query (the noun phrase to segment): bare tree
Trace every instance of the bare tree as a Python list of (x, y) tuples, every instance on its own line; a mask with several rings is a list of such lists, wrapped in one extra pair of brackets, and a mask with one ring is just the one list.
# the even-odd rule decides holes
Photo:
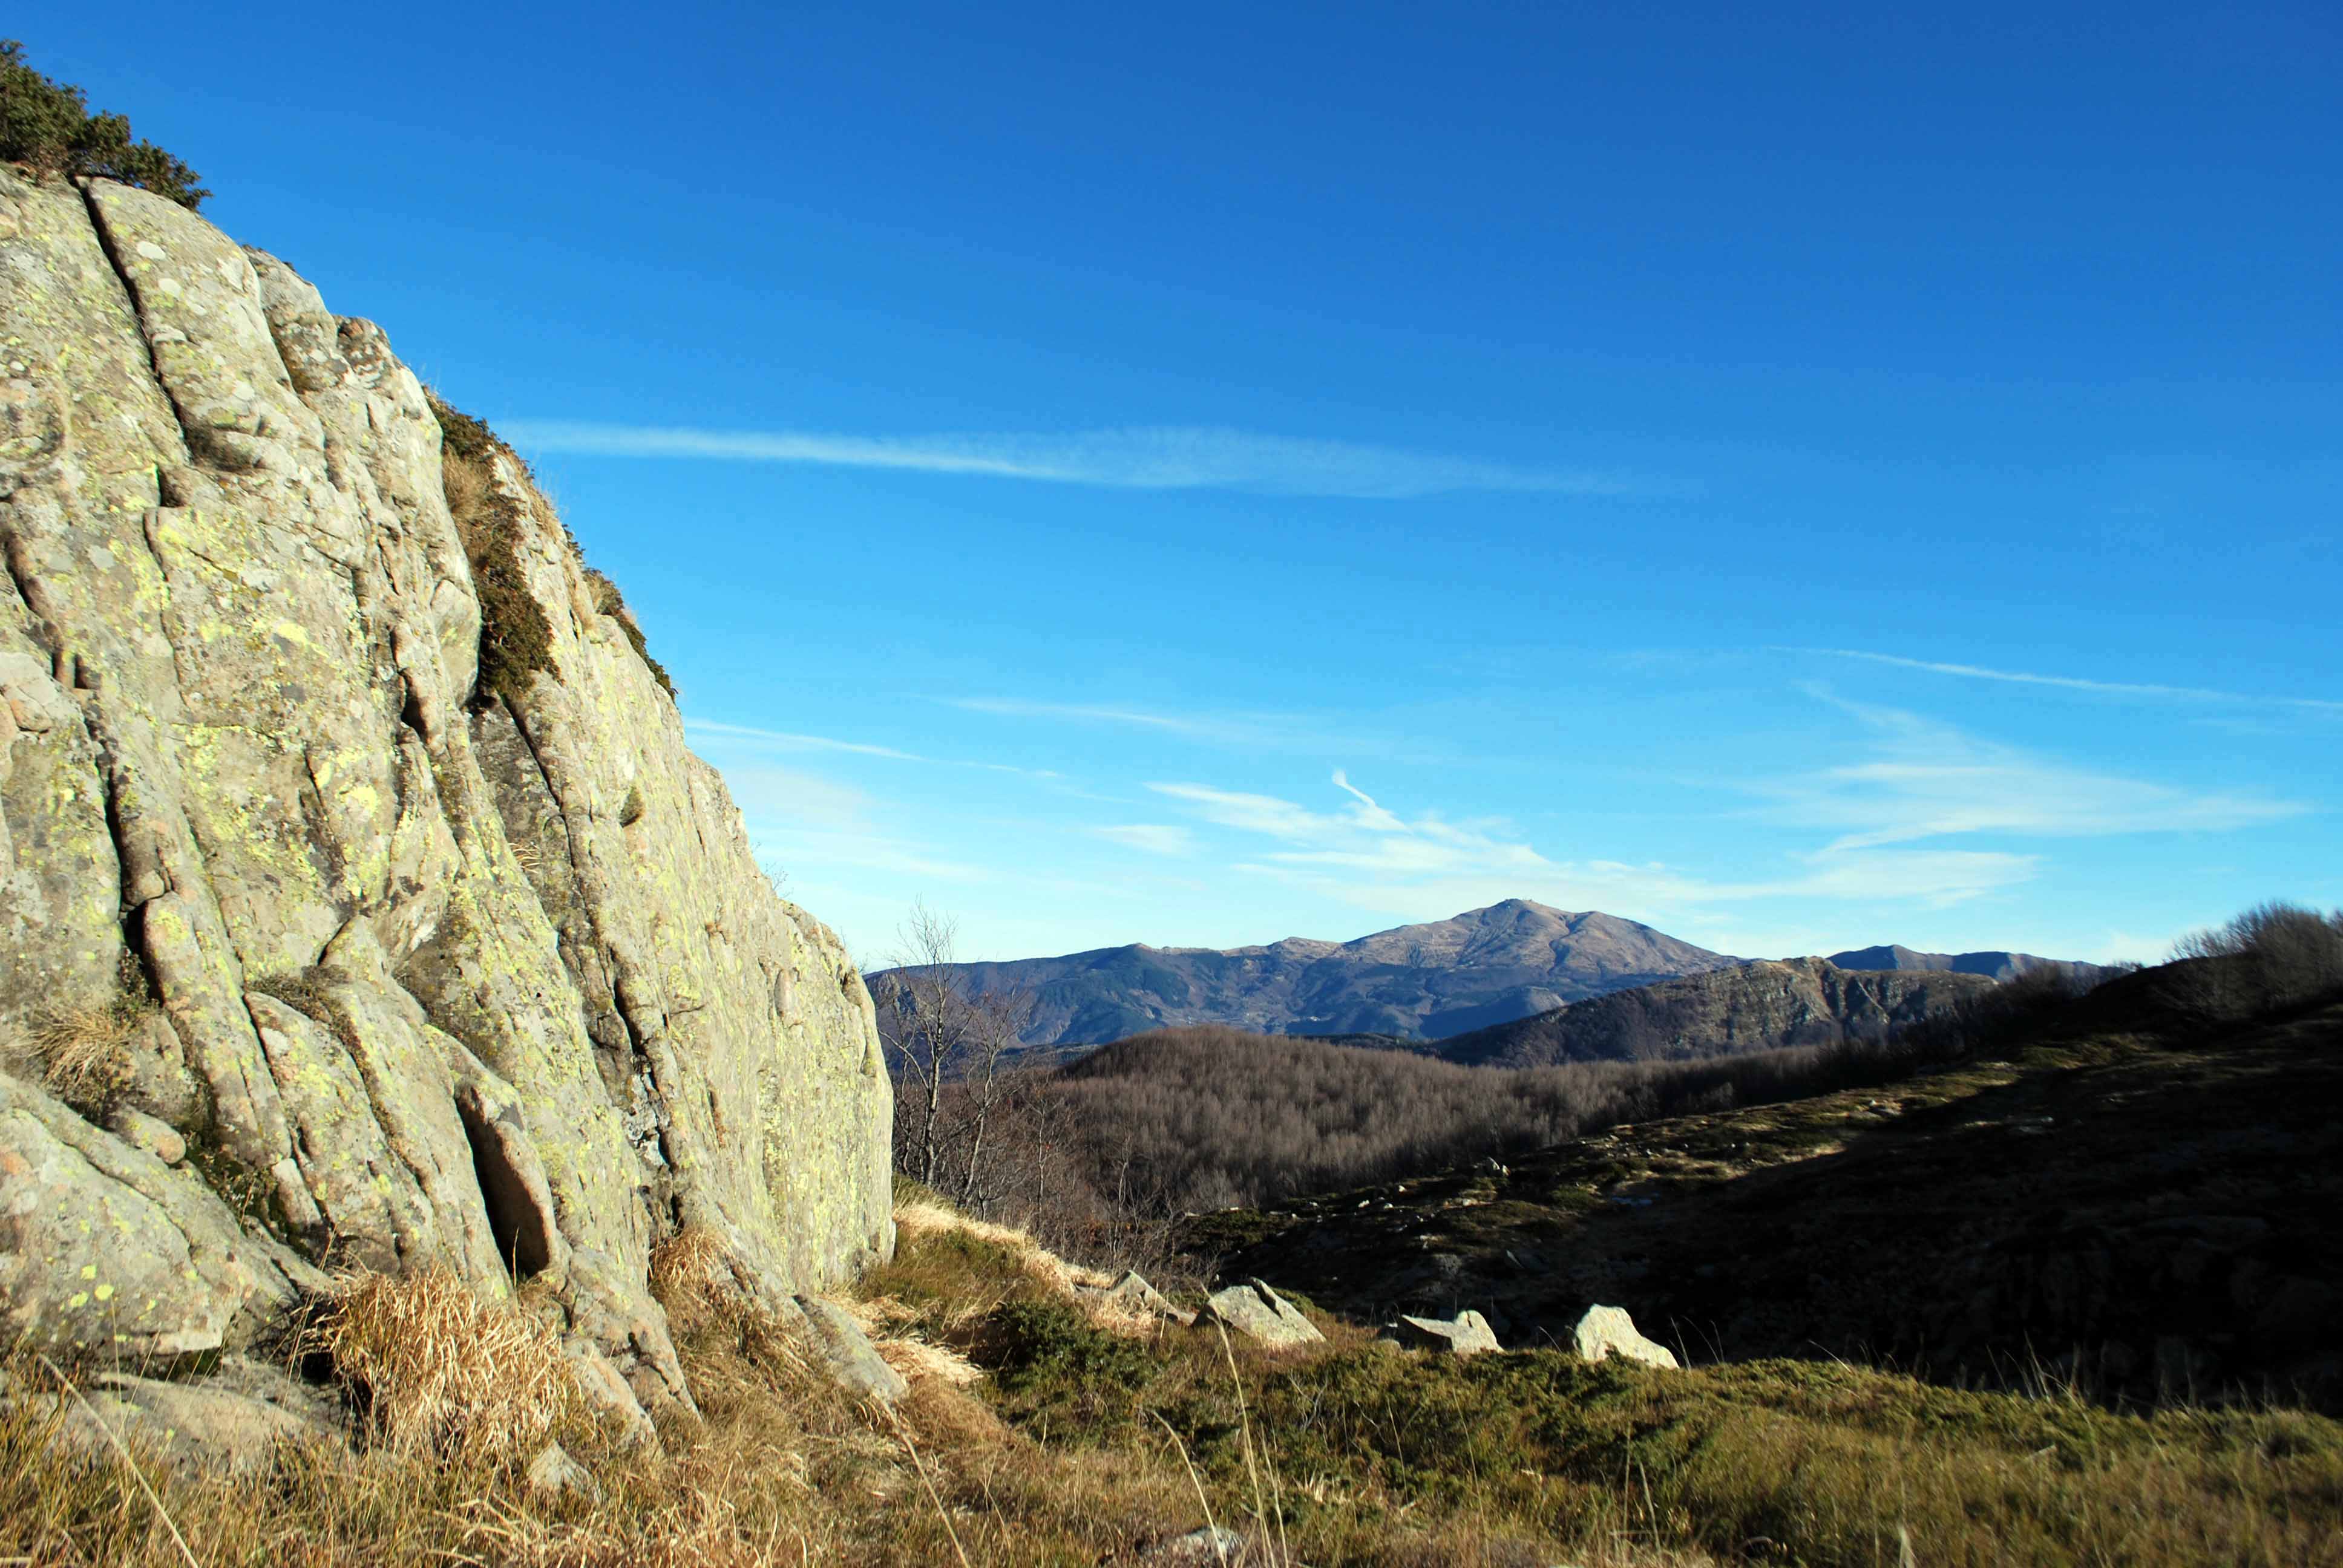
[(988, 1142), (1003, 1092), (1002, 1068), (1031, 1012), (1032, 998), (1022, 988), (1001, 991), (980, 990), (957, 955), (957, 920), (921, 903), (915, 904), (901, 930), (892, 969), (875, 978), (872, 989), (883, 1042), (898, 1082), (897, 1165), (938, 1191), (949, 1188), (964, 1206), (981, 1207), (987, 1197)]

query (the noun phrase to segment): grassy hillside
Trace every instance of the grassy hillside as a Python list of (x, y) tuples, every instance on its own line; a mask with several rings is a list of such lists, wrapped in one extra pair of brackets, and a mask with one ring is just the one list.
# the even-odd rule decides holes
[[(921, 1203), (904, 1209), (901, 1254), (867, 1282), (857, 1307), (913, 1389), (897, 1413), (855, 1404), (809, 1372), (772, 1323), (669, 1291), (702, 1416), (665, 1425), (663, 1452), (625, 1451), (574, 1417), (562, 1434), (593, 1475), (599, 1496), (534, 1494), (490, 1426), (518, 1414), (491, 1385), (458, 1385), (435, 1423), (465, 1438), (448, 1446), (392, 1441), (415, 1426), (379, 1410), (368, 1447), (347, 1458), (287, 1452), (266, 1469), (230, 1479), (186, 1477), (146, 1455), (59, 1448), (60, 1408), (36, 1393), (0, 1423), (0, 1551), (40, 1563), (674, 1565), (1217, 1563), (1216, 1554), (1151, 1555), (1211, 1520), (1242, 1533), (1249, 1563), (1521, 1568), (1563, 1561), (1615, 1568), (1754, 1562), (1845, 1566), (1917, 1563), (2303, 1563), (2332, 1562), (2343, 1521), (2343, 1424), (2297, 1412), (2186, 1409), (2123, 1416), (2075, 1399), (1955, 1391), (1854, 1366), (1782, 1360), (1665, 1372), (1535, 1352), (1455, 1362), (1381, 1346), (1367, 1332), (1320, 1313), (1329, 1344), (1282, 1354), (1089, 1311), (1068, 1290), (1073, 1272), (1014, 1233), (960, 1222)], [(20, 1363), (10, 1372), (22, 1394), (41, 1376)]]
[[(36, 1356), (9, 1362), (0, 1412), (0, 1554), (38, 1563), (652, 1565), (1230, 1563), (1388, 1568), (1693, 1568), (1696, 1564), (2343, 1563), (2343, 1442), (2331, 1330), (2343, 1292), (2343, 925), (2328, 920), (2300, 955), (2247, 943), (2075, 998), (2004, 989), (2021, 1007), (1936, 1026), (1893, 1051), (1791, 1053), (1773, 1065), (1772, 1099), (1627, 1125), (1499, 1162), (1195, 1222), (1194, 1245), (1235, 1250), (1223, 1267), (1294, 1287), (1326, 1342), (1279, 1352), (1109, 1309), (1079, 1288), (1105, 1282), (1031, 1241), (905, 1193), (897, 1258), (862, 1281), (850, 1305), (911, 1388), (894, 1411), (850, 1401), (779, 1325), (663, 1262), (654, 1272), (701, 1408), (665, 1412), (658, 1447), (630, 1446), (549, 1389), (544, 1297), (487, 1307), (458, 1290), (464, 1333), (433, 1323), (427, 1281), (381, 1284), (416, 1332), (358, 1358), (330, 1343), (301, 1368), (356, 1418), (355, 1450), (283, 1450), (229, 1477), (181, 1473), (160, 1453), (70, 1436), (81, 1405)], [(1681, 1371), (1583, 1362), (1544, 1340), (1590, 1299), (1626, 1306), (1693, 1363)], [(1374, 1326), (1413, 1304), (1481, 1307), (1516, 1351), (1463, 1361), (1396, 1348)], [(591, 1483), (558, 1494), (528, 1485), (527, 1456), (549, 1430), (584, 1463)], [(1232, 1554), (1183, 1538), (1212, 1523), (1238, 1533)], [(1748, 1074), (1747, 1058), (1667, 1069)]]

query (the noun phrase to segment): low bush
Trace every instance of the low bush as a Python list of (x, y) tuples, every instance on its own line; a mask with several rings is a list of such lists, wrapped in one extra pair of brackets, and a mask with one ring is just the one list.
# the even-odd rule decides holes
[(154, 144), (133, 137), (128, 119), (117, 114), (89, 113), (83, 90), (54, 80), (25, 64), (23, 44), (15, 40), (0, 41), (0, 156), (45, 175), (108, 178), (145, 188), (194, 210), (212, 193), (200, 186), (196, 170)]
[(2311, 909), (2280, 900), (2258, 905), (2222, 925), (2185, 937), (2173, 950), (2177, 970), (2169, 990), (2185, 1003), (2216, 1019), (2229, 1020), (2289, 1009), (2343, 994), (2343, 910), (2322, 914)]
[(1131, 1339), (1100, 1327), (1075, 1304), (1061, 1298), (1034, 1295), (1010, 1300), (995, 1309), (987, 1322), (987, 1352), (981, 1363), (993, 1372), (1003, 1394), (1011, 1398), (1071, 1393), (1086, 1405), (1099, 1409), (1146, 1383), (1153, 1368), (1144, 1348)]

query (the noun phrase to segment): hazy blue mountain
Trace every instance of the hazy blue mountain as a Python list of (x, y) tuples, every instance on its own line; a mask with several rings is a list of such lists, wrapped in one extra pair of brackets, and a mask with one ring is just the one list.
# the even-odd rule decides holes
[[(1916, 951), (1896, 943), (1847, 950), (1829, 955), (1827, 962), (1845, 970), (1950, 972), (1982, 975), (1996, 980), (2006, 980), (2032, 970), (2067, 961), (2006, 950), (1987, 950), (1954, 954)], [(2097, 966), (2066, 964), (2069, 968), (2093, 969)]]

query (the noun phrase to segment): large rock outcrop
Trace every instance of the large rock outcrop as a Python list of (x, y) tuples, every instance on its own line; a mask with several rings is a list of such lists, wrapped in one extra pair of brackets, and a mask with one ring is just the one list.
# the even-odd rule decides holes
[[(751, 1288), (782, 1304), (889, 1248), (889, 1090), (863, 982), (830, 931), (769, 890), (718, 775), (686, 750), (679, 716), (629, 622), (508, 451), (483, 457), (498, 537), (468, 540), (449, 510), (435, 405), (371, 323), (330, 315), (308, 283), (179, 206), (129, 186), (29, 180), (0, 165), (0, 1338), (152, 1362), (239, 1345), (336, 1270), (453, 1268), (488, 1292), (540, 1276), (589, 1382), (649, 1405), (689, 1400), (647, 1276), (650, 1251), (689, 1226), (719, 1239)], [(483, 682), (484, 588), (488, 648), (518, 615), (538, 640)]]

